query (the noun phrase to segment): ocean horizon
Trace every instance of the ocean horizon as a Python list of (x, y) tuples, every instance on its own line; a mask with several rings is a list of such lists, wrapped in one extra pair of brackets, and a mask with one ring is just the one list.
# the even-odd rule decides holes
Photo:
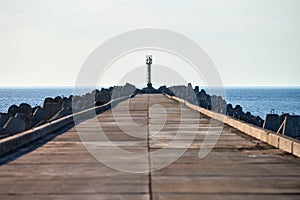
[[(244, 112), (250, 111), (254, 115), (259, 116), (264, 119), (266, 114), (273, 112), (278, 114), (287, 113), (294, 115), (300, 115), (300, 87), (296, 86), (289, 87), (283, 86), (276, 87), (272, 86), (264, 87), (257, 86), (253, 87), (247, 86), (225, 86), (225, 100), (234, 106), (238, 105), (242, 106)], [(22, 103), (27, 103), (32, 106), (42, 106), (44, 99), (51, 96), (53, 98), (57, 96), (68, 97), (73, 94), (73, 86), (0, 86), (0, 112), (7, 112), (8, 108), (13, 104), (18, 105)], [(92, 87), (90, 91), (96, 88)], [(87, 91), (87, 89), (83, 89), (82, 91)], [(103, 87), (99, 87), (96, 89), (100, 89)], [(84, 94), (85, 92), (80, 93)], [(77, 90), (77, 94), (79, 94)]]

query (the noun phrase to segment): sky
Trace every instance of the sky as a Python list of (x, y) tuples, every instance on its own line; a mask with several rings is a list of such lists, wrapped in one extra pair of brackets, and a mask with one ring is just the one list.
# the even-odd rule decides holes
[[(183, 1), (177, 0), (47, 0), (0, 0), (0, 86), (74, 86), (82, 65), (93, 50), (112, 37), (124, 32), (141, 28), (156, 28), (172, 30), (184, 35), (196, 42), (203, 48), (214, 63), (224, 85), (229, 86), (300, 86), (300, 1), (296, 0), (191, 0)], [(101, 84), (110, 85), (123, 78), (125, 73), (130, 70), (131, 59), (127, 58), (126, 65), (119, 60), (115, 65), (115, 71), (108, 72)], [(144, 62), (144, 54), (135, 54), (142, 57), (139, 64), (137, 57), (132, 57), (132, 66), (143, 68)], [(202, 84), (201, 80), (197, 81), (192, 72), (185, 75), (186, 80), (190, 80), (195, 84)], [(184, 64), (179, 66), (180, 61), (174, 63), (174, 58), (173, 62), (165, 63), (169, 68), (184, 68)], [(115, 73), (122, 70), (124, 75)], [(158, 65), (163, 65), (163, 63), (154, 63)], [(156, 56), (165, 57), (161, 54)], [(176, 80), (172, 81), (176, 84)]]

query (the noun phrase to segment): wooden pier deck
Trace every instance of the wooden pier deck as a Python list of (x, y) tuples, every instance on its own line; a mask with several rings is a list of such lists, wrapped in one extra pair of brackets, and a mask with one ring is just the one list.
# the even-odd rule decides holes
[[(118, 163), (125, 169), (133, 171), (137, 169), (145, 170), (145, 173), (128, 173), (108, 167), (99, 161), (88, 152), (79, 137), (76, 127), (67, 127), (58, 133), (54, 133), (43, 139), (37, 141), (1, 158), (0, 175), (0, 199), (6, 200), (17, 199), (33, 200), (38, 199), (137, 199), (196, 199), (216, 199), (274, 199), (300, 199), (300, 159), (268, 145), (256, 139), (250, 137), (230, 127), (225, 125), (218, 141), (210, 153), (204, 158), (200, 159), (198, 156), (199, 150), (203, 142), (210, 120), (206, 117), (186, 107), (183, 108), (184, 116), (182, 120), (179, 103), (160, 94), (136, 95), (138, 96), (124, 102), (92, 119), (82, 122), (81, 127), (89, 134), (96, 133), (98, 128), (94, 121), (98, 121), (109, 139), (123, 149), (130, 152), (145, 153), (158, 151), (168, 145), (170, 141), (175, 140), (175, 145), (166, 150), (166, 153), (155, 159), (150, 156), (137, 162)], [(197, 134), (192, 143), (179, 159), (164, 168), (154, 171), (150, 171), (169, 158), (171, 154), (185, 147), (191, 137), (190, 130), (197, 125)], [(132, 131), (144, 137), (138, 137), (124, 133), (114, 121), (113, 112), (122, 117), (125, 123), (130, 119), (144, 128), (144, 133), (132, 127)], [(99, 141), (94, 141), (91, 136), (90, 145), (106, 153), (105, 156), (115, 157), (114, 152), (110, 153), (111, 144)], [(174, 138), (178, 129), (179, 122), (182, 126), (181, 131), (185, 132), (184, 136), (179, 139)], [(217, 128), (221, 125), (214, 122), (213, 127)], [(128, 104), (131, 112), (125, 112)], [(156, 134), (155, 130), (162, 128), (160, 132)], [(166, 123), (161, 117), (167, 116)], [(154, 108), (149, 113), (149, 107)], [(127, 129), (131, 130), (129, 123)]]

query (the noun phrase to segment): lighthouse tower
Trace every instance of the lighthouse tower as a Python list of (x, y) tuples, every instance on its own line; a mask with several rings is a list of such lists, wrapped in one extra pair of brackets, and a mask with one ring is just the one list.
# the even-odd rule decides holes
[(152, 88), (151, 77), (151, 69), (152, 59), (152, 55), (146, 55), (147, 72), (147, 85), (148, 89)]

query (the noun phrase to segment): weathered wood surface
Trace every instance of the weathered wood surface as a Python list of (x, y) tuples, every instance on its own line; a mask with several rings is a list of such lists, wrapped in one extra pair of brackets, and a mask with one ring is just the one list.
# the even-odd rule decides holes
[[(126, 111), (126, 102), (121, 103), (113, 109), (125, 123), (131, 117), (136, 124), (146, 127), (145, 132), (139, 133), (142, 138), (135, 137), (124, 133), (115, 123), (111, 110), (105, 112), (90, 120), (85, 121), (81, 125), (91, 135), (97, 131), (97, 127), (94, 122), (98, 121), (110, 140), (125, 150), (135, 152), (144, 153), (157, 151), (173, 140), (178, 130), (178, 123), (182, 125), (181, 131), (185, 132), (184, 138), (174, 141), (176, 145), (169, 149), (171, 155), (176, 149), (184, 148), (193, 134), (189, 132), (196, 124), (198, 128), (196, 137), (185, 153), (178, 160), (164, 168), (150, 173), (126, 173), (108, 167), (89, 154), (80, 140), (75, 127), (67, 127), (59, 133), (50, 135), (48, 139), (40, 140), (2, 158), (0, 162), (6, 162), (0, 166), (0, 199), (88, 199), (227, 199), (300, 199), (300, 159), (267, 145), (240, 132), (228, 126), (224, 126), (221, 136), (211, 153), (203, 159), (199, 159), (198, 154), (210, 121), (209, 119), (188, 108), (183, 108), (184, 116), (182, 121), (178, 103), (161, 95), (139, 95), (130, 100), (130, 116)], [(164, 162), (170, 155), (167, 153), (154, 160), (151, 156), (137, 164), (133, 162), (127, 163), (127, 169), (134, 169), (138, 166), (146, 170), (154, 169), (158, 162)], [(110, 148), (109, 144), (99, 141), (94, 141), (91, 136), (91, 144), (104, 151)], [(167, 111), (167, 119), (163, 126), (162, 116), (166, 116), (163, 111)], [(159, 104), (167, 109), (165, 110), (153, 104)], [(213, 127), (217, 128), (221, 125), (214, 122)], [(154, 133), (161, 129), (160, 133)], [(132, 132), (138, 131), (133, 128)]]

